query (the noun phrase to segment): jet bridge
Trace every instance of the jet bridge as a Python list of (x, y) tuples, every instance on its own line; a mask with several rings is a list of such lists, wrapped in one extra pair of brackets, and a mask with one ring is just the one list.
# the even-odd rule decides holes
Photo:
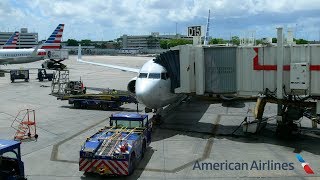
[[(172, 48), (168, 54), (175, 52), (175, 56), (166, 55), (155, 60), (166, 68), (172, 79), (172, 90), (176, 93), (203, 95), (231, 95), (235, 97), (245, 98), (250, 97), (265, 97), (263, 106), (256, 108), (259, 110), (257, 118), (262, 118), (265, 102), (278, 104), (277, 120), (279, 132), (284, 131), (290, 133), (298, 127), (292, 123), (304, 116), (313, 121), (313, 128), (320, 124), (320, 45), (282, 45), (269, 45), (264, 46), (231, 46), (227, 47), (215, 46), (199, 46), (185, 45)], [(278, 39), (283, 36), (278, 34)]]
[(199, 95), (210, 94), (233, 94), (237, 93), (237, 73), (236, 69), (237, 53), (237, 47), (223, 47), (197, 46), (186, 45), (182, 46), (174, 47), (174, 50), (179, 51), (180, 57), (180, 68), (179, 70), (181, 79), (181, 83), (179, 87), (175, 89), (175, 93), (195, 93)]
[[(272, 92), (277, 90), (277, 82), (279, 78), (277, 78), (277, 46), (271, 46), (230, 47), (208, 46), (197, 46), (186, 45), (175, 47), (175, 50), (179, 52), (180, 69), (176, 72), (180, 72), (180, 86), (176, 85), (175, 93), (196, 93), (197, 95), (214, 94), (233, 94), (242, 97), (255, 96), (268, 90)], [(282, 76), (283, 84), (283, 95), (289, 94), (296, 95), (307, 95), (320, 97), (320, 45), (288, 45), (283, 47), (283, 72)]]

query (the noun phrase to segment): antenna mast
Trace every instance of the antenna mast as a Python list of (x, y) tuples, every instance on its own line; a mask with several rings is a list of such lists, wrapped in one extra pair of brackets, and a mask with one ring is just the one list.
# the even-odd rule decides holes
[(209, 10), (208, 17), (206, 29), (206, 33), (204, 39), (204, 45), (208, 45), (209, 33), (210, 18), (210, 8)]

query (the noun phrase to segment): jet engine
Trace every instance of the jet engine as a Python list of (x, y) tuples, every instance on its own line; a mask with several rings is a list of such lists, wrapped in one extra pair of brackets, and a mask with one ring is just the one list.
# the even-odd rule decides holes
[(129, 82), (127, 86), (127, 90), (130, 92), (135, 94), (136, 92), (136, 88), (135, 90), (136, 86), (136, 83), (137, 77), (133, 77), (135, 78), (132, 78)]

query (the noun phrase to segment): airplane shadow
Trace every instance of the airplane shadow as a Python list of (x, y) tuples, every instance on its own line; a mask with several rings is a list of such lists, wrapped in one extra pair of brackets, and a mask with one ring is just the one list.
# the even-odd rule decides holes
[[(178, 135), (184, 135), (197, 138), (208, 139), (212, 137), (220, 139), (227, 139), (233, 141), (248, 143), (263, 143), (275, 145), (292, 148), (294, 149), (293, 153), (298, 153), (302, 151), (306, 151), (320, 156), (320, 148), (319, 137), (313, 137), (308, 135), (302, 134), (297, 135), (290, 139), (280, 139), (276, 137), (275, 130), (276, 128), (274, 124), (268, 124), (262, 131), (257, 134), (249, 134), (243, 132), (241, 126), (233, 135), (232, 133), (238, 128), (244, 117), (234, 115), (230, 121), (232, 125), (222, 125), (220, 122), (220, 111), (211, 112), (213, 108), (208, 109), (210, 105), (217, 105), (217, 107), (222, 109), (221, 105), (206, 101), (199, 101), (192, 99), (189, 101), (181, 104), (171, 113), (162, 118), (164, 121), (163, 123), (154, 127), (153, 137), (153, 141), (159, 141)], [(222, 104), (223, 108), (227, 104), (228, 107), (238, 108), (242, 108), (245, 106), (243, 102), (238, 101), (234, 103), (230, 102)], [(235, 118), (239, 118), (236, 122), (236, 124), (232, 124)], [(304, 132), (312, 129), (310, 128), (304, 128)], [(203, 122), (204, 117), (207, 122)], [(211, 119), (211, 123), (207, 121)]]

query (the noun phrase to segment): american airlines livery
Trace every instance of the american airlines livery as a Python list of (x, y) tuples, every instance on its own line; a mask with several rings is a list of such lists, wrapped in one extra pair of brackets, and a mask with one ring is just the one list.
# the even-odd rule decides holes
[[(37, 47), (29, 49), (0, 49), (0, 65), (7, 64), (15, 64), (28, 63), (37, 61), (45, 59), (45, 58), (47, 54), (46, 50), (49, 49), (59, 49), (60, 47), (62, 35), (63, 34), (64, 24), (59, 24), (57, 27), (50, 36), (42, 45), (38, 45)], [(14, 35), (12, 42), (16, 44), (16, 36)], [(7, 41), (10, 41), (11, 37), (10, 39)], [(14, 47), (14, 45), (11, 46)]]
[(19, 31), (18, 33), (17, 31), (12, 34), (12, 35), (2, 47), (2, 49), (16, 49), (17, 45), (18, 38), (19, 36)]

